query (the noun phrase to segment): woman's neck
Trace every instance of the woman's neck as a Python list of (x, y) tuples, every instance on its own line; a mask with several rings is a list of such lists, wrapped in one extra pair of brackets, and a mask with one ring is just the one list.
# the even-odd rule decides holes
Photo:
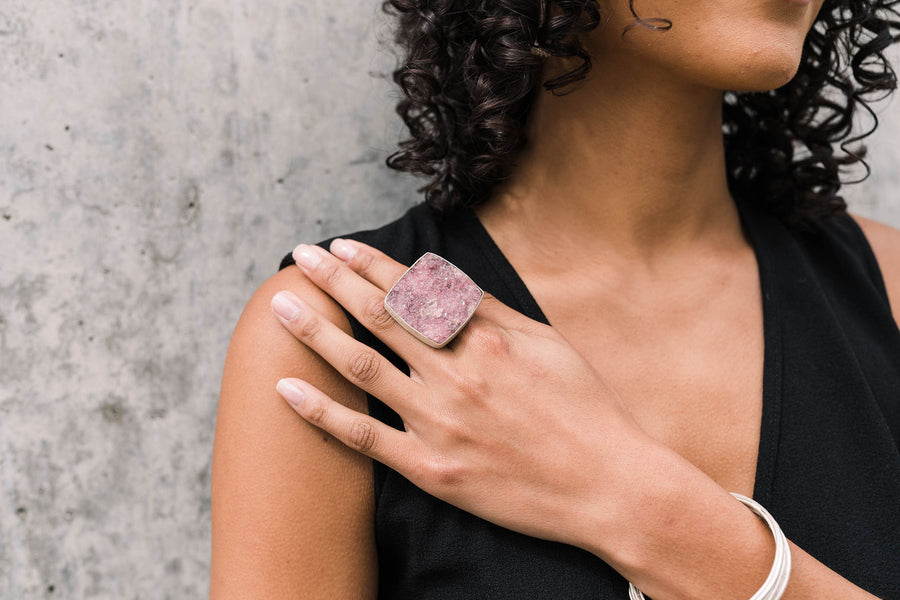
[(590, 73), (587, 80), (574, 92), (560, 97), (539, 91), (528, 122), (528, 144), (518, 159), (512, 176), (495, 190), (491, 200), (478, 212), (490, 231), (511, 236), (525, 235), (537, 243), (563, 244), (560, 250), (575, 248), (628, 255), (646, 260), (715, 231), (732, 237), (740, 229), (727, 185), (722, 134), (721, 93), (666, 79), (665, 73), (634, 73), (633, 66), (605, 64)]

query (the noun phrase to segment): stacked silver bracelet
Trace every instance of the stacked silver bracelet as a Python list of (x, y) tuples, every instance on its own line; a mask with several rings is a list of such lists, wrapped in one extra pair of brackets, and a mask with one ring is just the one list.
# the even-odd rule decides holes
[[(751, 499), (736, 493), (731, 494), (740, 501), (764, 521), (771, 531), (774, 537), (776, 546), (773, 566), (767, 578), (760, 589), (749, 600), (780, 600), (788, 583), (791, 567), (790, 548), (786, 537), (773, 517), (763, 506)], [(629, 582), (629, 600), (646, 600), (642, 592)]]

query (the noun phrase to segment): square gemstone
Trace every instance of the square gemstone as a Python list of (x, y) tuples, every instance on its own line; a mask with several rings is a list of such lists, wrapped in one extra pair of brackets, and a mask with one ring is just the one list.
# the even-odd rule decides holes
[(394, 285), (385, 298), (385, 308), (402, 326), (419, 339), (430, 346), (437, 348), (443, 347), (460, 331), (473, 315), (483, 296), (483, 291), (462, 271), (444, 258), (432, 253), (426, 253), (416, 261)]

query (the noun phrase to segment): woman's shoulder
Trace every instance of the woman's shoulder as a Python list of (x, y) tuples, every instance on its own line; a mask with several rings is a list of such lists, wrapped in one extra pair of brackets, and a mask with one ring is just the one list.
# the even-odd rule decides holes
[[(233, 333), (226, 360), (217, 417), (213, 469), (213, 548), (212, 589), (216, 598), (257, 596), (286, 597), (318, 590), (322, 597), (371, 597), (374, 593), (376, 560), (373, 535), (374, 487), (371, 460), (353, 452), (297, 417), (274, 389), (279, 378), (296, 377), (313, 384), (338, 402), (364, 413), (368, 408), (365, 395), (284, 329), (272, 313), (269, 302), (282, 289), (293, 293), (324, 319), (351, 335), (351, 323), (342, 308), (301, 273), (288, 253), (280, 267), (250, 298)], [(442, 216), (421, 203), (385, 226), (340, 236), (366, 242), (407, 265), (420, 249), (442, 239), (445, 230)], [(285, 556), (304, 556), (304, 560), (287, 570)], [(319, 243), (327, 249), (330, 239)]]
[(355, 453), (298, 418), (275, 390), (276, 381), (284, 377), (296, 377), (306, 380), (345, 405), (365, 412), (365, 395), (341, 377), (317, 355), (297, 341), (273, 315), (269, 302), (278, 291), (287, 290), (302, 298), (311, 309), (347, 332), (350, 327), (341, 308), (306, 278), (299, 269), (293, 268), (274, 273), (250, 298), (233, 333), (226, 358), (217, 415), (212, 474), (212, 563), (211, 596), (218, 599), (256, 597), (374, 598), (376, 563), (372, 526), (374, 503), (371, 460)]
[(875, 258), (882, 277), (895, 318), (900, 314), (900, 230), (887, 224), (855, 214), (850, 214), (852, 219), (862, 232)]

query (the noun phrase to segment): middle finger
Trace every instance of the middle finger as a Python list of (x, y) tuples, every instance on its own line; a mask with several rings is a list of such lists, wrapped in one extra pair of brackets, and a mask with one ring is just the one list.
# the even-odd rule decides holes
[(420, 385), (409, 378), (375, 350), (356, 340), (313, 309), (290, 291), (283, 290), (274, 296), (271, 304), (275, 314), (286, 328), (300, 341), (315, 352), (331, 365), (345, 378), (358, 387), (388, 404), (402, 416), (411, 407), (421, 405), (416, 400), (421, 393)]
[(343, 262), (320, 247), (303, 245), (294, 250), (294, 258), (297, 264), (309, 279), (338, 302), (365, 327), (388, 346), (413, 369), (420, 370), (426, 360), (436, 352), (412, 336), (396, 322), (384, 307), (385, 292), (356, 273)]

